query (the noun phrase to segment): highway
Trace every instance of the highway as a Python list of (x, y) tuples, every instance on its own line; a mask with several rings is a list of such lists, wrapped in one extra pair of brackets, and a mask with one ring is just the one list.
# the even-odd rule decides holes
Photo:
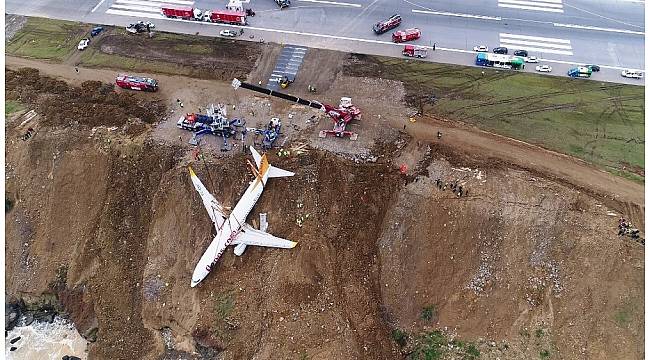
[[(391, 31), (379, 36), (374, 34), (371, 29), (374, 23), (396, 13), (400, 14), (403, 20), (399, 29), (419, 27), (423, 37), (410, 43), (431, 47), (435, 44), (436, 51), (429, 51), (428, 61), (469, 65), (474, 65), (475, 53), (471, 50), (475, 45), (504, 46), (512, 52), (517, 49), (528, 49), (530, 55), (541, 59), (540, 63), (551, 65), (554, 69), (552, 75), (565, 76), (568, 69), (580, 64), (596, 64), (601, 66), (601, 71), (592, 75), (592, 79), (596, 80), (643, 85), (644, 80), (630, 79), (621, 76), (621, 70), (628, 68), (645, 70), (644, 40), (645, 36), (644, 2), (639, 0), (467, 0), (455, 2), (438, 0), (293, 0), (291, 7), (280, 10), (273, 0), (252, 0), (246, 7), (253, 8), (257, 16), (248, 18), (249, 26), (245, 27), (244, 39), (256, 41), (260, 40), (377, 55), (400, 56), (402, 46), (391, 43)], [(164, 18), (160, 13), (160, 5), (194, 6), (202, 9), (225, 8), (226, 0), (218, 7), (213, 0), (72, 0), (63, 2), (56, 0), (38, 0), (32, 1), (6, 0), (6, 13), (122, 26), (137, 20), (153, 20), (157, 30), (191, 34), (198, 32), (203, 35), (218, 36), (219, 31), (232, 26)], [(529, 64), (524, 71), (534, 71), (534, 64)]]

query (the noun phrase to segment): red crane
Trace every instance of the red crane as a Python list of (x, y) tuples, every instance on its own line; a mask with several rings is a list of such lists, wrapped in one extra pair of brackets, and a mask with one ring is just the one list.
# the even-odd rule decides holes
[(346, 130), (347, 124), (354, 120), (360, 120), (361, 116), (361, 111), (351, 103), (351, 98), (347, 97), (343, 97), (338, 107), (314, 101), (302, 99), (292, 95), (282, 93), (262, 87), (247, 83), (234, 79), (232, 83), (233, 88), (237, 89), (240, 87), (272, 96), (277, 97), (317, 109), (322, 110), (330, 116), (334, 124), (333, 130), (324, 130), (319, 133), (319, 137), (325, 137), (329, 134), (339, 137), (350, 137), (351, 140), (356, 140), (359, 134)]

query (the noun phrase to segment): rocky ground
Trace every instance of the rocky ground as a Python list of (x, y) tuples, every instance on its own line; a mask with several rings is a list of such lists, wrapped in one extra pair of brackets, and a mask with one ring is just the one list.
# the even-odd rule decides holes
[[(359, 141), (317, 138), (318, 131), (331, 126), (325, 115), (230, 87), (229, 83), (156, 75), (162, 85), (159, 94), (144, 94), (110, 90), (112, 71), (82, 69), (78, 75), (63, 64), (50, 64), (7, 58), (7, 98), (20, 100), (28, 108), (6, 119), (6, 189), (13, 206), (6, 215), (6, 292), (31, 303), (41, 300), (44, 293), (53, 295), (81, 332), (96, 341), (90, 346), (90, 358), (227, 359), (330, 359), (334, 358), (395, 359), (432, 356), (498, 359), (546, 358), (569, 359), (643, 358), (644, 334), (644, 250), (641, 244), (616, 234), (620, 214), (643, 227), (644, 203), (576, 186), (569, 170), (566, 179), (528, 168), (525, 163), (432, 136), (440, 126), (454, 126), (421, 116), (415, 124), (408, 121), (414, 110), (404, 103), (406, 92), (398, 83), (371, 77), (352, 77), (340, 74), (340, 62), (325, 57), (320, 71), (334, 71), (337, 80), (314, 97), (333, 103), (346, 94), (364, 111), (362, 120), (351, 128), (360, 134)], [(271, 151), (270, 162), (297, 173), (292, 179), (273, 179), (248, 220), (253, 224), (261, 211), (269, 215), (269, 232), (299, 242), (293, 250), (250, 248), (238, 258), (229, 249), (209, 276), (198, 288), (189, 288), (192, 269), (210, 241), (213, 229), (186, 171), (191, 164), (211, 192), (226, 206), (234, 205), (250, 178), (242, 151), (219, 152), (218, 141), (207, 140), (202, 147), (204, 161), (193, 158), (188, 134), (174, 126), (178, 116), (210, 102), (225, 102), (232, 116), (245, 117), (249, 124), (262, 124), (275, 114), (285, 122), (284, 148), (307, 143), (307, 153), (279, 157)], [(511, 156), (526, 154), (531, 148), (501, 139), (495, 146), (509, 146)], [(456, 126), (454, 132), (483, 137), (488, 147), (492, 137)], [(586, 164), (565, 163), (577, 173)], [(35, 130), (30, 138), (22, 139), (29, 127)], [(540, 159), (556, 156), (539, 150)]]

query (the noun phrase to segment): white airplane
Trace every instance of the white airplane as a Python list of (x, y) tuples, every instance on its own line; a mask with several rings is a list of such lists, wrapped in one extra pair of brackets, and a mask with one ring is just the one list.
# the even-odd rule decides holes
[(269, 164), (265, 154), (261, 156), (251, 145), (250, 150), (256, 163), (256, 167), (248, 162), (256, 178), (252, 181), (247, 189), (228, 217), (226, 216), (223, 208), (219, 203), (207, 190), (190, 167), (189, 170), (193, 184), (201, 198), (217, 231), (216, 235), (196, 266), (192, 276), (191, 287), (195, 287), (207, 276), (228, 245), (235, 245), (234, 252), (237, 256), (241, 256), (248, 245), (283, 248), (293, 248), (298, 243), (277, 237), (255, 228), (245, 222), (246, 218), (261, 195), (269, 178), (294, 176), (294, 173), (274, 167)]

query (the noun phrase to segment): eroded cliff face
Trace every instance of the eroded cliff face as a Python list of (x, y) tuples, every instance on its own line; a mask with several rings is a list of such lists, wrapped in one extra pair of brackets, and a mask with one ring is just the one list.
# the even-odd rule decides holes
[[(272, 179), (247, 221), (257, 227), (259, 213), (267, 213), (270, 233), (299, 242), (294, 250), (250, 248), (239, 258), (229, 248), (207, 279), (194, 289), (189, 286), (193, 269), (215, 232), (187, 173), (190, 164), (207, 187), (225, 207), (234, 206), (250, 179), (245, 156), (239, 152), (224, 156), (206, 150), (196, 159), (190, 149), (153, 136), (154, 120), (146, 110), (161, 106), (137, 96), (114, 96), (100, 83), (84, 85), (95, 95), (76, 100), (77, 90), (27, 72), (21, 76), (32, 81), (13, 81), (8, 93), (34, 106), (8, 119), (6, 127), (6, 187), (14, 206), (6, 215), (6, 293), (32, 301), (47, 293), (54, 294), (81, 332), (97, 339), (90, 347), (90, 359), (214, 358), (218, 353), (222, 358), (399, 359), (422, 346), (421, 333), (446, 327), (466, 341), (474, 342), (484, 357), (507, 359), (534, 358), (544, 351), (568, 359), (626, 357), (643, 357), (643, 246), (616, 234), (617, 217), (594, 195), (480, 154), (465, 156), (447, 147), (405, 140), (377, 142), (378, 162), (358, 164), (312, 148), (306, 154), (280, 158), (270, 152), (270, 163), (297, 173), (293, 178)], [(92, 108), (123, 101), (146, 120), (131, 118), (118, 106), (112, 107), (109, 124), (85, 120), (89, 112), (65, 111), (76, 106)], [(644, 208), (620, 203), (616, 209), (642, 220)], [(394, 164), (409, 163), (409, 176), (400, 175)], [(450, 182), (463, 185), (463, 196), (450, 192)], [(30, 126), (37, 130), (25, 140), (21, 139)], [(396, 336), (396, 328), (406, 333), (406, 337)]]

